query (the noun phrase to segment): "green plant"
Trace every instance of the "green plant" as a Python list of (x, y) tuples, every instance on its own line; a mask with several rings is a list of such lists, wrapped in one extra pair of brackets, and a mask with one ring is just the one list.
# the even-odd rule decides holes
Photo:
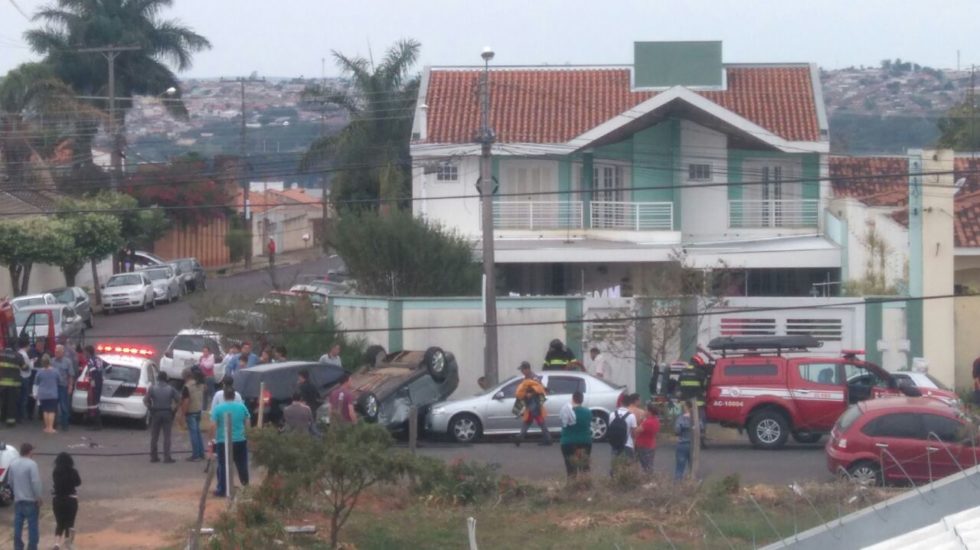
[(207, 544), (209, 548), (216, 550), (232, 548), (275, 548), (287, 537), (283, 523), (272, 508), (249, 487), (244, 487), (237, 497), (236, 507), (231, 510), (223, 512), (214, 524), (214, 535)]
[(612, 474), (609, 480), (609, 484), (614, 490), (621, 491), (632, 491), (649, 481), (648, 476), (644, 473), (635, 459), (631, 459), (623, 455), (613, 458), (612, 470)]
[(244, 259), (251, 244), (251, 234), (239, 217), (232, 217), (229, 229), (225, 238), (225, 243), (229, 250), (230, 262), (236, 263)]
[(457, 505), (471, 504), (479, 502), (490, 496), (496, 496), (501, 488), (506, 487), (508, 491), (514, 490), (517, 484), (510, 477), (503, 486), (498, 472), (499, 464), (486, 464), (470, 461), (456, 460), (447, 465), (440, 460), (428, 457), (416, 457), (413, 491), (427, 501)]

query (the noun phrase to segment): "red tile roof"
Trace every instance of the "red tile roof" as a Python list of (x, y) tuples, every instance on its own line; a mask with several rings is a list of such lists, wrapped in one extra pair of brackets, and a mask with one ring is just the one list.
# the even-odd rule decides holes
[(908, 158), (883, 156), (877, 157), (853, 157), (831, 156), (829, 160), (829, 173), (835, 197), (844, 197), (855, 198), (870, 206), (900, 206), (906, 202), (908, 190)]
[[(598, 68), (529, 67), (491, 69), (491, 125), (500, 143), (564, 143), (654, 96), (657, 92), (631, 92), (630, 69), (622, 67)], [(790, 141), (819, 141), (821, 137), (809, 65), (793, 66), (745, 66), (727, 67), (727, 89), (723, 91), (698, 91), (700, 95)], [(477, 98), (478, 82), (482, 69), (434, 69), (430, 71), (425, 103), (427, 107), (427, 143), (472, 143), (480, 122)]]
[(954, 229), (956, 246), (970, 248), (980, 247), (980, 191), (975, 191), (962, 195), (962, 191), (956, 196), (955, 207)]

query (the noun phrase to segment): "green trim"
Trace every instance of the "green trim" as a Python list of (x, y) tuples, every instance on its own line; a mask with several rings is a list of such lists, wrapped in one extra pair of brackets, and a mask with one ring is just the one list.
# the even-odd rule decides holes
[(841, 282), (849, 280), (849, 227), (847, 219), (838, 219), (840, 226), (840, 238), (841, 242), (839, 244), (841, 248), (841, 273), (840, 278)]
[(681, 156), (678, 152), (682, 151), (682, 125), (680, 119), (671, 119), (671, 137), (672, 145), (671, 150), (673, 165), (671, 180), (673, 187), (672, 199), (673, 205), (673, 230), (680, 231), (682, 226), (682, 210), (681, 206), (682, 188), (679, 184), (681, 180), (682, 161)]
[(584, 361), (582, 345), (584, 337), (583, 323), (570, 321), (581, 321), (583, 318), (584, 300), (581, 298), (573, 298), (565, 301), (566, 322), (565, 325), (565, 343), (574, 356)]
[(743, 178), (742, 164), (744, 157), (743, 152), (739, 150), (730, 149), (728, 153), (728, 200), (740, 200), (742, 197), (742, 188)]
[(910, 300), (907, 304), (906, 310), (907, 336), (910, 342), (910, 351), (909, 355), (910, 359), (916, 357), (923, 357), (924, 353), (924, 327), (923, 302), (920, 300)]
[(403, 303), (399, 300), (391, 300), (388, 305), (388, 352), (401, 351), (403, 348)]
[(329, 297), (326, 302), (326, 315), (329, 320), (333, 321), (335, 318), (335, 298)]
[(882, 339), (883, 331), (883, 303), (873, 299), (865, 299), (865, 356), (867, 361), (881, 366), (882, 357), (882, 353), (878, 351), (877, 342)]
[(591, 228), (591, 215), (590, 204), (593, 199), (594, 179), (594, 156), (592, 152), (587, 152), (582, 155), (582, 164), (581, 166), (582, 172), (580, 180), (584, 192), (580, 195), (583, 202), (583, 218), (585, 227)]
[(638, 319), (635, 326), (635, 347), (634, 351), (635, 363), (635, 373), (634, 382), (636, 390), (642, 397), (644, 401), (650, 400), (649, 386), (648, 382), (652, 374), (653, 369), (652, 360), (653, 355), (652, 344), (652, 323), (651, 318), (653, 310), (653, 298), (636, 298), (635, 303)]
[(815, 153), (802, 155), (801, 165), (802, 195), (803, 199), (820, 199), (820, 155)]
[(558, 161), (558, 188), (559, 192), (564, 194), (559, 195), (560, 199), (567, 201), (576, 200), (574, 197), (568, 194), (571, 190), (571, 161), (567, 158), (563, 158)]

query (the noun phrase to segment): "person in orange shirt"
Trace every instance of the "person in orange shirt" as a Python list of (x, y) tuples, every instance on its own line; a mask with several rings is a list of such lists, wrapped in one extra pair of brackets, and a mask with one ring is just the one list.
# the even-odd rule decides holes
[(544, 404), (546, 390), (532, 371), (529, 362), (521, 362), (519, 369), (525, 378), (518, 386), (515, 393), (516, 400), (523, 403), (523, 425), (519, 436), (515, 441), (515, 445), (519, 446), (524, 439), (531, 424), (536, 423), (541, 429), (544, 439), (541, 445), (552, 445), (551, 437), (546, 425), (546, 415)]

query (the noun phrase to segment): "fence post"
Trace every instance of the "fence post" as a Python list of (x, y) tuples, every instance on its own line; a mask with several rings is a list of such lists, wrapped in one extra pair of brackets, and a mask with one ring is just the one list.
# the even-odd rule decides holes
[(264, 418), (264, 411), (265, 405), (264, 401), (265, 387), (265, 383), (263, 380), (260, 384), (259, 398), (258, 409), (258, 416), (257, 425), (260, 430), (263, 426)]
[(190, 546), (190, 550), (198, 550), (200, 547), (200, 536), (203, 523), (207, 497), (210, 489), (211, 483), (215, 473), (215, 466), (210, 458), (206, 465), (206, 478), (202, 494), (199, 501), (199, 505), (196, 523), (191, 535)]
[(692, 415), (691, 444), (691, 470), (690, 474), (692, 479), (696, 479), (699, 471), (701, 438), (700, 425), (700, 414), (697, 399), (692, 399), (689, 403), (693, 406), (691, 407)]
[(633, 202), (631, 205), (634, 211), (635, 225), (635, 231), (640, 231), (640, 211), (639, 204)]
[(529, 222), (529, 229), (534, 230), (534, 210), (533, 201), (528, 201)]
[(231, 428), (231, 413), (225, 413), (223, 420), (224, 442), (224, 455), (225, 491), (228, 507), (230, 508), (233, 501), (234, 488), (232, 484), (231, 467), (231, 457), (233, 450), (233, 446), (231, 438), (232, 429)]
[(415, 454), (417, 446), (418, 430), (418, 408), (414, 405), (409, 408), (409, 448), (411, 453)]

